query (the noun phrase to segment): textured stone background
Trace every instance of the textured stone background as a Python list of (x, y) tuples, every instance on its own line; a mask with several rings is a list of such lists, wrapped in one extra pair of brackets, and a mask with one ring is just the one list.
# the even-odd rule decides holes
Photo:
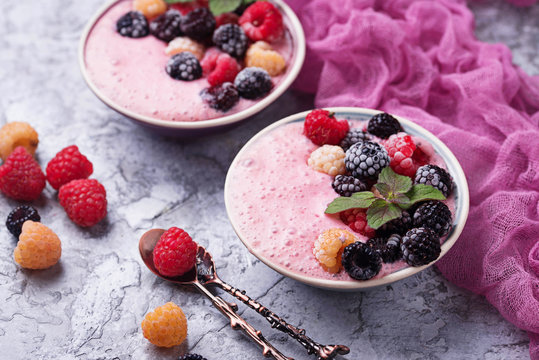
[[(205, 298), (192, 290), (172, 286), (159, 280), (145, 268), (139, 259), (137, 244), (139, 236), (149, 228), (177, 225), (186, 228), (194, 238), (213, 253), (222, 277), (250, 294), (292, 323), (306, 328), (311, 337), (325, 343), (345, 343), (353, 349), (347, 359), (442, 359), (528, 359), (528, 343), (526, 334), (505, 321), (484, 299), (451, 285), (433, 268), (391, 286), (363, 293), (335, 293), (311, 288), (279, 275), (251, 256), (236, 237), (227, 219), (223, 201), (223, 185), (228, 166), (239, 149), (256, 132), (281, 117), (313, 107), (309, 96), (288, 92), (278, 102), (236, 130), (216, 136), (182, 142), (152, 135), (106, 107), (93, 95), (82, 80), (77, 63), (78, 38), (87, 19), (102, 4), (102, 0), (68, 1), (5, 0), (0, 2), (0, 123), (28, 120), (38, 131), (41, 139), (37, 158), (43, 166), (63, 147), (75, 143), (94, 162), (94, 177), (103, 182), (108, 192), (109, 212), (107, 220), (89, 230), (81, 229), (69, 221), (56, 200), (56, 194), (48, 187), (36, 205), (45, 223), (57, 232), (63, 241), (63, 255), (60, 263), (49, 270), (37, 272), (22, 270), (11, 259), (15, 241), (2, 225), (0, 232), (0, 359), (172, 359), (188, 351), (200, 353), (210, 359), (244, 360), (262, 358), (260, 350), (239, 332), (235, 332)], [(477, 20), (477, 35), (484, 41), (506, 43), (514, 52), (514, 61), (531, 74), (539, 74), (539, 5), (529, 9), (519, 9), (500, 1), (472, 4)], [(145, 313), (169, 300), (181, 305), (189, 318), (189, 340), (180, 347), (164, 350), (153, 347), (141, 336), (140, 323)], [(264, 320), (242, 306), (241, 313), (287, 355), (299, 359), (309, 359), (298, 344), (268, 327)], [(0, 196), (0, 220), (18, 203)]]

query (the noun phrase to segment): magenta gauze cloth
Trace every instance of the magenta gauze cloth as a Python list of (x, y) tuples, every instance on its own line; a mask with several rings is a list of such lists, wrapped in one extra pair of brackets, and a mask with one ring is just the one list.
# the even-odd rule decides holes
[[(539, 76), (530, 76), (512, 64), (511, 52), (505, 45), (479, 42), (474, 35), (474, 17), (464, 1), (446, 0), (427, 1), (415, 0), (288, 0), (303, 24), (307, 40), (306, 62), (294, 87), (316, 94), (315, 103), (317, 107), (336, 106), (355, 106), (379, 109), (405, 117), (421, 125), (438, 136), (454, 153), (463, 167), (469, 184), (471, 205), (469, 217), (463, 233), (448, 254), (437, 263), (442, 274), (453, 283), (485, 296), (505, 318), (530, 334), (530, 358), (539, 360)], [(530, 5), (536, 1), (512, 0), (517, 5)]]

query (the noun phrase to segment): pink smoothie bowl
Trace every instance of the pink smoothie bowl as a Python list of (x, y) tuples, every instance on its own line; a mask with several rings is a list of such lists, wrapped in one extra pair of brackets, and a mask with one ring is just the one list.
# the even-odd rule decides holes
[[(282, 119), (260, 131), (238, 153), (228, 171), (224, 190), (225, 204), (230, 221), (238, 237), (252, 254), (271, 268), (283, 275), (308, 285), (329, 290), (346, 291), (359, 291), (386, 285), (413, 275), (431, 266), (448, 252), (458, 239), (465, 225), (469, 210), (469, 195), (466, 177), (457, 159), (445, 144), (430, 132), (408, 119), (394, 116), (410, 136), (426, 140), (432, 148), (431, 160), (442, 164), (453, 177), (454, 191), (446, 201), (453, 214), (452, 228), (441, 245), (441, 254), (435, 261), (420, 267), (407, 266), (402, 260), (400, 265), (391, 264), (376, 277), (366, 281), (353, 280), (343, 271), (338, 274), (330, 274), (324, 271), (312, 255), (312, 245), (318, 234), (331, 227), (347, 228), (340, 220), (324, 214), (325, 207), (337, 196), (331, 186), (328, 175), (311, 170), (306, 163), (310, 152), (314, 146), (302, 133), (303, 123), (309, 110)], [(345, 119), (354, 124), (362, 124), (381, 111), (371, 109), (348, 107), (326, 108), (335, 113), (336, 118)]]
[[(150, 36), (139, 39), (132, 39), (116, 36), (113, 21), (124, 13), (130, 10), (131, 0), (114, 0), (104, 4), (88, 22), (82, 34), (79, 45), (79, 64), (84, 80), (97, 97), (109, 107), (147, 129), (162, 135), (176, 137), (186, 137), (207, 135), (224, 131), (260, 112), (282, 95), (290, 86), (296, 78), (303, 64), (305, 56), (305, 38), (302, 26), (292, 9), (282, 0), (272, 0), (283, 16), (285, 35), (282, 42), (286, 44), (286, 54), (287, 66), (285, 72), (273, 79), (274, 86), (270, 93), (261, 99), (249, 100), (241, 99), (239, 104), (227, 112), (217, 114), (213, 111), (212, 115), (206, 117), (205, 112), (195, 113), (193, 122), (186, 118), (174, 120), (170, 118), (171, 112), (183, 113), (182, 99), (190, 101), (197, 98), (200, 91), (194, 82), (185, 82), (169, 79), (164, 70), (166, 60), (164, 52), (165, 44)], [(123, 83), (121, 78), (113, 79), (115, 74), (110, 70), (111, 65), (104, 61), (103, 68), (108, 70), (100, 74), (91, 61), (101, 57), (105, 60), (110, 53), (117, 52), (125, 45), (126, 53), (139, 44), (141, 53), (139, 60), (125, 55), (117, 66), (125, 66), (133, 70), (129, 72), (124, 69)], [(130, 100), (135, 106), (128, 106), (114, 97), (116, 92), (124, 94), (139, 94)], [(161, 86), (175, 91), (154, 96), (140, 96), (142, 92), (158, 94)], [(140, 71), (135, 71), (134, 64), (143, 59), (145, 54), (150, 58)], [(136, 81), (125, 81), (129, 73), (137, 77)], [(170, 101), (178, 99), (178, 105)], [(152, 53), (156, 58), (150, 57)], [(156, 75), (151, 75), (152, 70)]]

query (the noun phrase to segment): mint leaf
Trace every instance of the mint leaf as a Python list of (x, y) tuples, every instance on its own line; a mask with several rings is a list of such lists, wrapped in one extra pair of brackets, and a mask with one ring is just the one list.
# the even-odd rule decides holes
[(407, 205), (410, 204), (410, 200), (406, 194), (394, 194), (391, 198), (390, 202), (394, 203), (402, 207), (403, 205)]
[(388, 184), (382, 183), (378, 183), (373, 186), (380, 192), (380, 193), (383, 197), (387, 199), (390, 195), (391, 194), (391, 190)]
[(350, 197), (338, 197), (330, 203), (324, 213), (333, 214), (350, 209), (357, 208), (367, 208), (377, 199), (372, 192), (366, 191), (362, 192), (355, 193)]
[(183, 3), (192, 2), (195, 0), (165, 0), (165, 2), (170, 4), (179, 3)]
[(213, 15), (217, 16), (224, 13), (233, 11), (239, 7), (242, 3), (242, 0), (209, 0), (209, 6), (210, 10), (213, 14)]
[(412, 189), (407, 192), (406, 195), (409, 199), (409, 203), (401, 205), (402, 208), (407, 209), (412, 205), (420, 201), (429, 200), (446, 200), (445, 196), (441, 192), (441, 191), (437, 189), (432, 186), (423, 184), (417, 184), (412, 187)]
[(249, 4), (255, 1), (256, 0), (243, 0), (243, 4)]
[(390, 203), (385, 200), (381, 199), (376, 199), (368, 209), (367, 212), (367, 218), (368, 224), (372, 229), (377, 229), (386, 223), (401, 216), (402, 214), (402, 209), (397, 206), (396, 204)]
[(381, 172), (378, 179), (378, 183), (385, 184), (389, 185), (390, 192), (394, 194), (397, 193), (405, 193), (409, 191), (412, 186), (412, 182), (409, 177), (400, 175), (394, 172), (390, 167), (385, 167)]

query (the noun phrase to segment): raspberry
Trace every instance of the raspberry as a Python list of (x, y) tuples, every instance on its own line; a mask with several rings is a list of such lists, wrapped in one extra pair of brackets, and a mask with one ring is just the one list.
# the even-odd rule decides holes
[(382, 261), (379, 253), (366, 244), (361, 242), (355, 242), (345, 247), (342, 257), (342, 264), (346, 272), (353, 278), (357, 280), (367, 280), (377, 275), (381, 269), (382, 265)]
[(264, 40), (270, 42), (274, 41), (281, 37), (283, 33), (283, 22), (281, 13), (279, 11), (272, 3), (264, 1), (257, 1), (248, 7), (243, 13), (238, 21), (249, 38), (254, 41)]
[(340, 215), (341, 221), (350, 227), (353, 231), (361, 234), (365, 236), (370, 238), (375, 236), (375, 230), (371, 228), (368, 224), (367, 219), (366, 209), (362, 209), (354, 208), (356, 209), (351, 209), (341, 212)]
[(394, 134), (404, 131), (398, 120), (389, 114), (385, 113), (380, 113), (375, 115), (369, 120), (367, 128), (368, 132), (380, 138), (385, 139)]
[(239, 17), (237, 14), (229, 12), (230, 13), (225, 13), (217, 16), (215, 17), (216, 23), (216, 29), (223, 25), (230, 24), (238, 24)]
[(257, 99), (269, 93), (273, 86), (269, 75), (264, 69), (252, 67), (248, 67), (240, 71), (236, 77), (234, 83), (239, 92), (241, 97), (248, 99)]
[(169, 42), (182, 34), (180, 26), (181, 25), (182, 17), (181, 13), (176, 10), (172, 9), (167, 11), (152, 21), (149, 26), (149, 30), (151, 34), (162, 41)]
[(382, 258), (383, 262), (388, 263), (392, 263), (402, 258), (401, 243), (401, 236), (397, 234), (394, 234), (387, 238), (380, 237), (372, 238), (367, 241), (367, 245), (369, 246), (379, 253)]
[(197, 41), (204, 41), (210, 39), (214, 31), (216, 22), (213, 16), (210, 11), (206, 8), (198, 8), (188, 13), (184, 18), (181, 25), (181, 29), (184, 34), (189, 37)]
[(7, 196), (16, 200), (31, 201), (37, 199), (40, 195), (46, 184), (44, 175), (39, 165), (31, 155), (27, 151), (24, 147), (19, 146), (12, 152), (0, 168), (0, 190)]
[(409, 230), (404, 237), (403, 235), (401, 249), (403, 254), (403, 258), (410, 266), (420, 266), (425, 265), (437, 259), (441, 252), (439, 236), (432, 230), (427, 228), (420, 227)]
[(204, 73), (207, 77), (208, 83), (212, 86), (220, 85), (226, 82), (233, 82), (240, 70), (240, 67), (236, 60), (227, 54), (215, 52), (207, 56), (203, 59), (201, 65)]
[(188, 233), (181, 229), (176, 227), (172, 227), (162, 234), (153, 251), (153, 257), (154, 265), (161, 275), (171, 277), (180, 276), (192, 269), (195, 264), (196, 259), (197, 245), (191, 238)]
[(341, 258), (344, 248), (350, 244), (358, 240), (356, 236), (348, 231), (335, 228), (324, 231), (315, 241), (313, 248), (313, 254), (323, 267), (327, 271), (331, 273), (338, 273), (341, 269)]
[(441, 191), (444, 196), (447, 197), (451, 194), (453, 185), (453, 181), (451, 175), (445, 170), (435, 165), (426, 165), (418, 168), (415, 174), (414, 184), (421, 184), (430, 185), (436, 188)]
[(57, 235), (50, 229), (41, 223), (29, 220), (24, 222), (17, 246), (14, 251), (14, 259), (21, 267), (31, 269), (46, 269), (56, 264), (59, 260), (61, 256), (61, 242)]
[(449, 231), (451, 227), (452, 215), (447, 205), (439, 201), (433, 200), (422, 203), (415, 211), (413, 215), (413, 225), (416, 227), (424, 227), (429, 228), (436, 232), (440, 237), (446, 235)]
[(350, 176), (341, 175), (337, 175), (334, 180), (332, 184), (333, 189), (340, 195), (346, 197), (350, 197), (354, 193), (368, 190), (367, 189), (367, 184), (366, 184), (360, 180)]
[(341, 175), (345, 173), (345, 167), (344, 160), (345, 154), (341, 147), (330, 145), (324, 145), (312, 152), (308, 160), (308, 165), (314, 170), (328, 174), (332, 176)]
[(177, 37), (169, 43), (165, 49), (165, 53), (170, 56), (178, 54), (182, 52), (189, 52), (195, 56), (199, 61), (204, 57), (205, 49), (203, 45), (187, 37)]
[(192, 1), (184, 3), (178, 3), (170, 4), (170, 7), (174, 9), (179, 11), (182, 15), (185, 15), (194, 10), (198, 8), (204, 7), (208, 8), (208, 0), (198, 0), (196, 1)]
[(91, 179), (79, 179), (69, 182), (61, 187), (58, 196), (61, 205), (65, 210), (69, 218), (78, 225), (84, 227), (89, 227), (95, 225), (107, 215), (107, 207), (106, 190), (97, 180)]
[(371, 140), (370, 136), (360, 129), (354, 128), (356, 129), (350, 129), (347, 133), (345, 137), (343, 138), (339, 144), (343, 149), (345, 151), (346, 151), (353, 145), (357, 143), (362, 141)]
[(17, 146), (22, 146), (33, 156), (37, 148), (39, 142), (38, 135), (32, 126), (24, 122), (12, 122), (4, 125), (0, 130), (0, 158), (5, 161)]
[(172, 302), (165, 303), (165, 305), (155, 308), (154, 311), (147, 314), (142, 322), (141, 327), (143, 331), (143, 336), (156, 346), (169, 348), (180, 344), (186, 339), (188, 326), (186, 317), (181, 308)]
[(181, 356), (177, 359), (180, 360), (208, 360), (200, 355), (194, 354), (186, 354), (188, 355)]
[(137, 38), (145, 37), (149, 34), (149, 30), (148, 23), (145, 16), (141, 12), (137, 11), (130, 11), (118, 19), (116, 26), (117, 32), (121, 35), (126, 37)]
[(390, 162), (390, 159), (386, 150), (384, 147), (377, 143), (369, 141), (363, 141), (352, 145), (346, 152), (345, 160), (346, 168), (354, 177), (363, 180), (376, 180), (382, 169), (388, 166)]
[(376, 230), (376, 235), (380, 237), (386, 237), (390, 235), (395, 234), (404, 235), (412, 226), (412, 218), (409, 212), (403, 209), (401, 216), (388, 222), (384, 224)]
[(278, 52), (274, 51), (268, 43), (261, 41), (259, 41), (250, 46), (246, 54), (245, 61), (246, 66), (251, 67), (258, 67), (267, 71), (270, 76), (276, 76), (282, 73), (286, 66), (286, 61)]
[(228, 82), (223, 83), (223, 84), (204, 89), (202, 91), (200, 95), (205, 103), (206, 102), (211, 108), (222, 111), (226, 111), (233, 107), (239, 100), (239, 95), (237, 90), (232, 83)]
[(188, 52), (182, 52), (175, 55), (167, 62), (166, 68), (166, 72), (173, 78), (179, 80), (190, 81), (198, 79), (202, 76), (202, 69), (198, 60), (192, 53)]
[(37, 222), (41, 220), (40, 216), (36, 209), (30, 206), (22, 205), (12, 210), (9, 214), (6, 221), (6, 226), (12, 235), (18, 238), (21, 233), (23, 225), (25, 221), (30, 220)]
[(247, 44), (248, 40), (246, 35), (242, 28), (235, 24), (227, 24), (218, 28), (213, 34), (213, 41), (218, 48), (234, 57), (239, 58), (243, 57), (247, 48)]
[(60, 151), (48, 164), (46, 170), (47, 180), (56, 191), (63, 185), (75, 179), (86, 179), (93, 173), (93, 165), (85, 156), (80, 153), (76, 145), (72, 145)]
[(321, 109), (317, 109), (310, 112), (305, 118), (303, 134), (309, 138), (315, 145), (325, 145), (323, 144), (337, 145), (345, 136), (349, 129), (348, 121), (336, 119), (333, 112)]
[(133, 0), (133, 9), (142, 13), (146, 18), (151, 19), (160, 15), (166, 12), (167, 8), (167, 4), (162, 0)]
[(404, 133), (399, 133), (390, 136), (383, 144), (387, 151), (391, 159), (390, 166), (396, 173), (407, 176), (412, 177), (416, 174), (417, 169), (422, 165), (424, 165), (424, 157), (420, 149), (417, 148), (411, 136)]

